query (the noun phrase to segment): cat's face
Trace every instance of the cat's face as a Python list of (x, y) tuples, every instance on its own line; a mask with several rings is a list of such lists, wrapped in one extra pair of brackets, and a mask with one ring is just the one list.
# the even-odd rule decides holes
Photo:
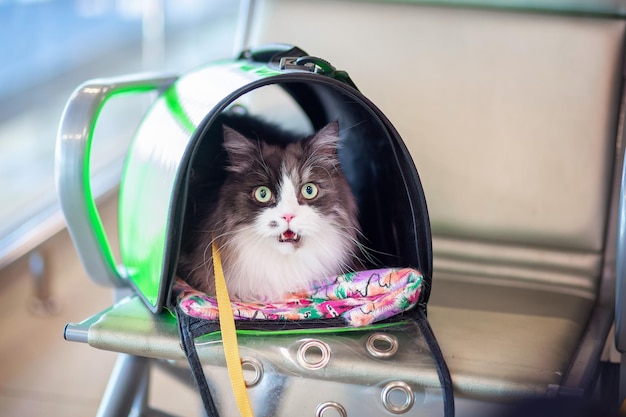
[(283, 254), (291, 254), (302, 248), (311, 247), (320, 242), (321, 236), (329, 234), (329, 228), (343, 227), (355, 209), (346, 181), (340, 171), (337, 155), (338, 127), (336, 123), (331, 123), (311, 138), (290, 144), (283, 148), (265, 143), (251, 141), (230, 128), (225, 128), (225, 146), (229, 154), (230, 164), (227, 168), (231, 175), (223, 191), (231, 209), (231, 217), (226, 222), (253, 238)]
[(290, 254), (306, 245), (315, 243), (308, 241), (316, 239), (318, 234), (333, 226), (333, 220), (324, 209), (322, 200), (329, 200), (329, 195), (332, 191), (325, 188), (328, 184), (318, 178), (303, 177), (297, 172), (289, 172), (285, 170), (281, 173), (280, 182), (274, 186), (263, 185), (255, 187), (252, 192), (253, 198), (261, 204), (267, 204), (264, 208), (259, 210), (253, 224), (253, 232), (282, 254)]
[(356, 203), (340, 167), (337, 155), (338, 123), (331, 123), (311, 137), (282, 147), (248, 139), (230, 128), (224, 128), (224, 145), (229, 156), (228, 177), (220, 192), (220, 201), (214, 217), (218, 238), (223, 249), (224, 270), (229, 278), (239, 286), (234, 292), (240, 298), (249, 299), (258, 296), (259, 287), (270, 286), (276, 287), (258, 298), (266, 299), (293, 289), (303, 288), (314, 281), (347, 271), (356, 247), (358, 228)]

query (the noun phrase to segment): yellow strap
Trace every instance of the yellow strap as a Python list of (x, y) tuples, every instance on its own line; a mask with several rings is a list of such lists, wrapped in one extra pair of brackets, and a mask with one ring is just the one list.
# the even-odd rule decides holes
[(244, 378), (241, 360), (239, 354), (235, 323), (231, 304), (222, 268), (221, 259), (220, 255), (213, 241), (212, 248), (212, 252), (215, 280), (217, 305), (218, 303), (219, 320), (225, 354), (227, 368), (236, 402), (242, 417), (253, 417), (253, 415), (248, 396)]

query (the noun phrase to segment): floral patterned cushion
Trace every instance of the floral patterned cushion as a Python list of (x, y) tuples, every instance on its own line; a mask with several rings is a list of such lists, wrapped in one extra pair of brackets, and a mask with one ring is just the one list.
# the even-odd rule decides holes
[[(406, 268), (387, 268), (345, 274), (329, 279), (327, 285), (319, 285), (309, 289), (290, 293), (281, 302), (257, 303), (231, 302), (235, 320), (303, 320), (340, 318), (344, 320), (346, 325), (355, 327), (368, 325), (388, 318), (408, 310), (416, 305), (423, 285), (423, 277), (417, 270)], [(216, 298), (195, 290), (179, 278), (174, 289), (179, 306), (185, 314), (202, 319), (215, 320), (219, 318)]]

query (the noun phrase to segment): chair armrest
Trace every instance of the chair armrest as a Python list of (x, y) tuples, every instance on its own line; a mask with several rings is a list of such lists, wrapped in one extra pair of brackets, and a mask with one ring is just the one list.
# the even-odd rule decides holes
[(91, 143), (98, 115), (107, 100), (113, 96), (124, 93), (141, 93), (165, 89), (178, 78), (174, 76), (152, 75), (144, 74), (119, 78), (102, 79), (89, 81), (76, 89), (67, 103), (63, 113), (57, 137), (55, 161), (56, 183), (60, 204), (67, 223), (68, 229), (83, 265), (91, 279), (98, 284), (120, 287), (128, 285), (122, 268), (117, 267), (94, 200), (89, 175), (89, 170)]

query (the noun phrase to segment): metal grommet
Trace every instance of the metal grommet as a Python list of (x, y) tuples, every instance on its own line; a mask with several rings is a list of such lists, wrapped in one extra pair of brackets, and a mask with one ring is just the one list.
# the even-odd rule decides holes
[(396, 337), (392, 335), (385, 333), (379, 333), (381, 332), (371, 334), (366, 341), (366, 348), (369, 353), (373, 356), (379, 358), (390, 358), (397, 352), (398, 348), (398, 341)]
[(297, 352), (297, 359), (300, 365), (308, 369), (315, 370), (320, 369), (327, 365), (331, 357), (331, 353), (330, 346), (326, 343), (315, 339), (311, 339), (303, 343), (299, 348)]
[[(400, 381), (395, 381), (387, 384), (383, 389), (381, 395), (381, 399), (384, 407), (390, 412), (394, 414), (402, 414), (407, 412), (414, 404), (414, 395), (411, 387), (407, 383)], [(401, 396), (401, 399), (396, 397)]]
[[(316, 412), (315, 417), (332, 417), (328, 412), (335, 411), (339, 417), (347, 417), (347, 413), (344, 407), (340, 404), (336, 402), (328, 401), (330, 402), (325, 402), (318, 405)], [(334, 417), (335, 412), (332, 416)]]
[(260, 361), (254, 358), (248, 357), (241, 359), (242, 368), (244, 372), (249, 370), (254, 372), (253, 377), (249, 380), (244, 377), (246, 387), (251, 388), (257, 385), (261, 380), (263, 376), (263, 366)]

